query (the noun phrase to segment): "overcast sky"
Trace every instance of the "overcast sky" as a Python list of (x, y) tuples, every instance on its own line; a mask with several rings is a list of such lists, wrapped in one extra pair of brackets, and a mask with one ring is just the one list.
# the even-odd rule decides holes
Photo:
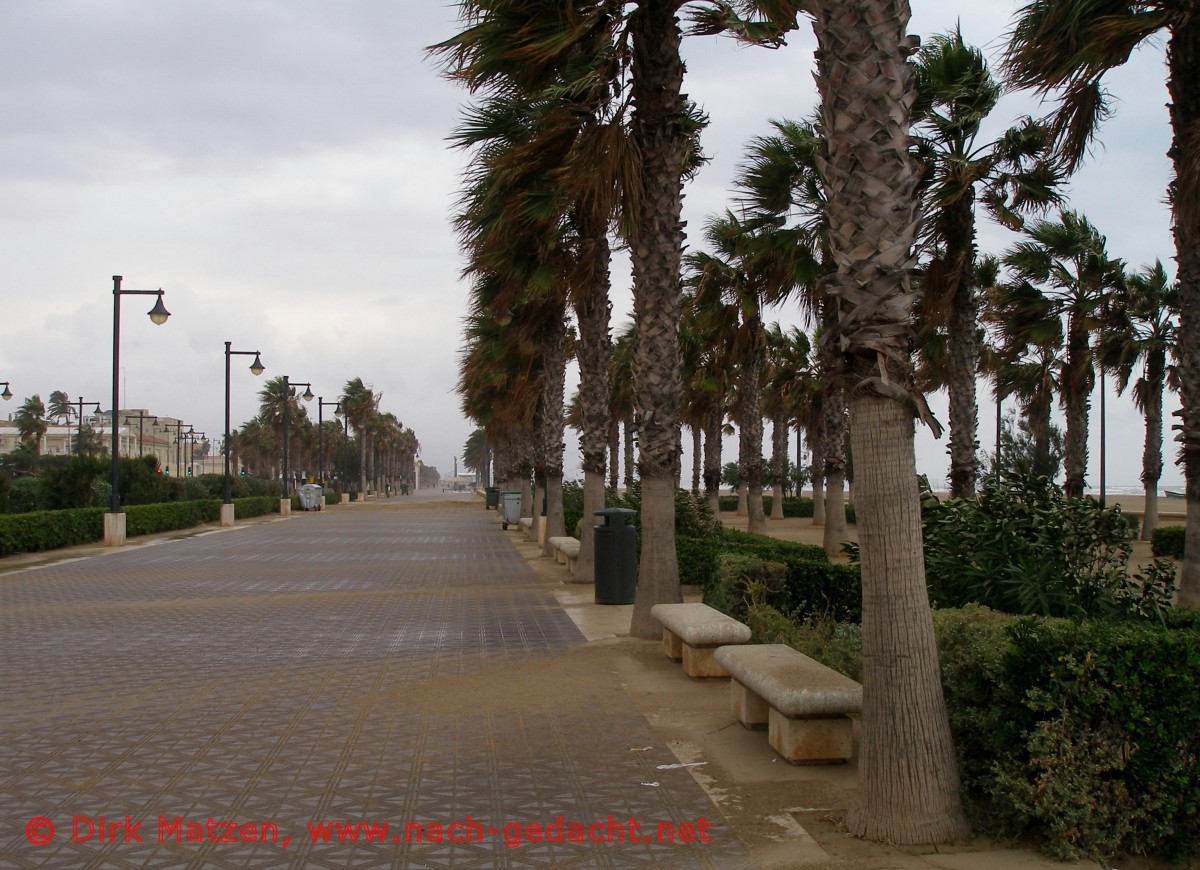
[[(0, 381), (10, 381), (14, 397), (5, 416), (29, 395), (60, 391), (111, 405), (112, 275), (123, 274), (125, 289), (163, 289), (172, 319), (158, 328), (143, 315), (150, 301), (126, 296), (122, 303), (122, 405), (177, 417), (218, 438), (223, 426), (223, 347), (261, 351), (268, 374), (309, 382), (328, 400), (357, 376), (383, 394), (382, 406), (417, 432), (424, 460), (448, 476), (470, 430), (454, 391), (467, 288), (449, 222), (464, 157), (445, 146), (465, 94), (440, 78), (423, 49), (457, 31), (453, 4), (416, 0), (0, 0), (0, 261), (4, 288), (0, 313)], [(1104, 129), (1104, 144), (1072, 185), (1071, 202), (1107, 236), (1111, 253), (1139, 266), (1160, 257), (1175, 274), (1164, 193), (1169, 176), (1165, 73), (1160, 45), (1137, 54), (1110, 82), (1119, 113)], [(686, 191), (685, 216), (696, 238), (707, 216), (724, 208), (742, 146), (774, 117), (804, 118), (814, 108), (811, 29), (804, 28), (780, 51), (744, 48), (722, 39), (685, 39), (689, 69), (684, 88), (711, 116), (703, 141), (711, 161)], [(1004, 0), (913, 0), (912, 32), (927, 36), (962, 25), (964, 37), (996, 57), (1016, 6)], [(1142, 419), (1126, 399), (1109, 398), (1109, 486), (1139, 485)], [(261, 382), (235, 357), (232, 397), (234, 427), (255, 414)], [(918, 467), (936, 484), (946, 478), (945, 443), (918, 435)], [(614, 327), (629, 315), (627, 264), (614, 263)], [(1038, 107), (1026, 96), (1007, 98), (995, 115), (997, 128)], [(980, 249), (996, 253), (1012, 242), (1012, 235), (984, 226)], [(981, 440), (989, 444), (993, 415), (987, 390), (981, 392)], [(1181, 478), (1169, 440), (1165, 486), (1176, 488)], [(568, 433), (567, 475), (579, 474), (577, 439)], [(1097, 437), (1093, 437), (1088, 483), (1097, 484)], [(797, 312), (782, 309), (772, 319), (797, 323)]]

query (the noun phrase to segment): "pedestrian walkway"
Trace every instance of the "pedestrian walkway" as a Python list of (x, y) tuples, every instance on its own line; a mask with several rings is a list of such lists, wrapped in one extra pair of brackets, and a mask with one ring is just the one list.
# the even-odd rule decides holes
[(0, 867), (738, 867), (750, 858), (698, 783), (655, 733), (619, 684), (579, 662), (585, 638), (495, 521), (472, 500), (400, 499), (310, 513), (0, 575)]

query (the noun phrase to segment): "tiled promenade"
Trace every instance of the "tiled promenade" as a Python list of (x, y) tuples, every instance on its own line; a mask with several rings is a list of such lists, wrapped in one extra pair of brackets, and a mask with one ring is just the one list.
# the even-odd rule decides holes
[[(570, 663), (584, 638), (479, 503), (406, 505), (350, 506), (0, 575), (0, 867), (740, 867), (750, 860), (687, 769), (659, 769), (677, 761), (613, 681)], [(561, 839), (571, 840), (571, 823), (638, 822), (641, 836), (707, 819), (706, 842), (527, 842), (562, 816)], [(339, 842), (337, 829), (327, 829), (328, 842), (313, 842), (310, 823), (388, 822), (382, 842)], [(279, 842), (210, 842), (231, 836), (227, 825), (207, 826), (207, 820), (251, 825)], [(607, 841), (611, 828), (592, 827), (590, 837)]]

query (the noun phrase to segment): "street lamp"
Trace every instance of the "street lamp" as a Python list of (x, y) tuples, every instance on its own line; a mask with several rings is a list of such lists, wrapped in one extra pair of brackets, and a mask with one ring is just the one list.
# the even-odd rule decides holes
[[(137, 419), (139, 420), (139, 458), (144, 455), (144, 423), (145, 419), (149, 419), (156, 423), (158, 420), (157, 416), (150, 415), (146, 415), (144, 410), (139, 410)], [(122, 421), (126, 423), (133, 419), (132, 415), (127, 415)]]
[[(175, 431), (175, 439), (177, 458), (177, 476), (180, 472), (179, 470), (182, 463), (182, 457), (181, 441), (184, 434), (182, 431), (182, 421), (177, 419), (175, 423), (164, 423), (162, 427), (162, 432), (169, 434), (173, 428)], [(167, 461), (169, 464), (169, 459), (171, 443), (168, 439), (167, 448)]]
[(189, 447), (188, 470), (188, 476), (193, 476), (194, 472), (194, 451), (197, 441), (203, 441), (206, 437), (206, 433), (202, 431), (196, 432), (194, 429), (188, 433), (189, 435)]
[(120, 546), (125, 544), (125, 515), (121, 512), (119, 482), (119, 438), (117, 420), (120, 401), (119, 390), (120, 300), (122, 295), (157, 295), (156, 303), (147, 314), (155, 325), (163, 325), (170, 315), (163, 303), (163, 290), (121, 290), (122, 276), (113, 276), (113, 350), (112, 395), (111, 471), (111, 487), (110, 510), (105, 517), (105, 546)]
[(3, 382), (4, 388), (3, 392), (0, 394), (0, 398), (6, 401), (11, 400), (13, 394), (10, 389), (10, 382)]
[(340, 402), (336, 401), (327, 402), (323, 400), (323, 397), (318, 396), (318, 424), (319, 458), (318, 479), (323, 487), (325, 482), (324, 473), (323, 425), (323, 407), (328, 406), (332, 406), (335, 408), (334, 413), (335, 417), (341, 418), (343, 413), (340, 407)]
[(307, 402), (315, 398), (311, 390), (311, 383), (304, 382), (290, 383), (289, 376), (283, 375), (284, 390), (283, 423), (283, 488), (281, 501), (290, 501), (289, 459), (288, 448), (288, 434), (290, 395), (292, 387), (306, 386), (306, 390), (301, 398)]
[(234, 525), (234, 508), (231, 495), (230, 456), (230, 356), (235, 355), (253, 355), (254, 359), (248, 369), (256, 376), (260, 376), (266, 369), (262, 363), (259, 351), (231, 351), (231, 342), (225, 341), (225, 395), (224, 462), (224, 499), (221, 511), (221, 525), (225, 526)]
[(82, 442), (83, 434), (82, 430), (83, 424), (83, 405), (88, 404), (94, 406), (96, 415), (101, 414), (101, 404), (98, 402), (87, 402), (80, 396), (78, 401), (70, 404), (72, 406), (78, 406), (77, 416), (78, 424), (78, 432), (75, 451), (76, 455), (82, 455)]

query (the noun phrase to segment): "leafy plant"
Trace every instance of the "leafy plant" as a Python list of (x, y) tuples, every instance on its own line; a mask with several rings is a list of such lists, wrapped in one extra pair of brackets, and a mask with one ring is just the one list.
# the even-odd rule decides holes
[(923, 513), (926, 573), (932, 602), (938, 606), (960, 606), (974, 601), (1008, 613), (1059, 616), (1129, 616), (1160, 619), (1174, 591), (1174, 569), (1166, 563), (1156, 563), (1131, 578), (1126, 569), (1132, 549), (1133, 529), (1118, 508), (1103, 510), (1093, 498), (1067, 499), (1049, 479), (1012, 475), (986, 478), (977, 498), (952, 500), (929, 506)]
[(1151, 541), (1152, 551), (1155, 556), (1169, 557), (1182, 560), (1185, 554), (1186, 532), (1186, 526), (1160, 526), (1153, 531)]

